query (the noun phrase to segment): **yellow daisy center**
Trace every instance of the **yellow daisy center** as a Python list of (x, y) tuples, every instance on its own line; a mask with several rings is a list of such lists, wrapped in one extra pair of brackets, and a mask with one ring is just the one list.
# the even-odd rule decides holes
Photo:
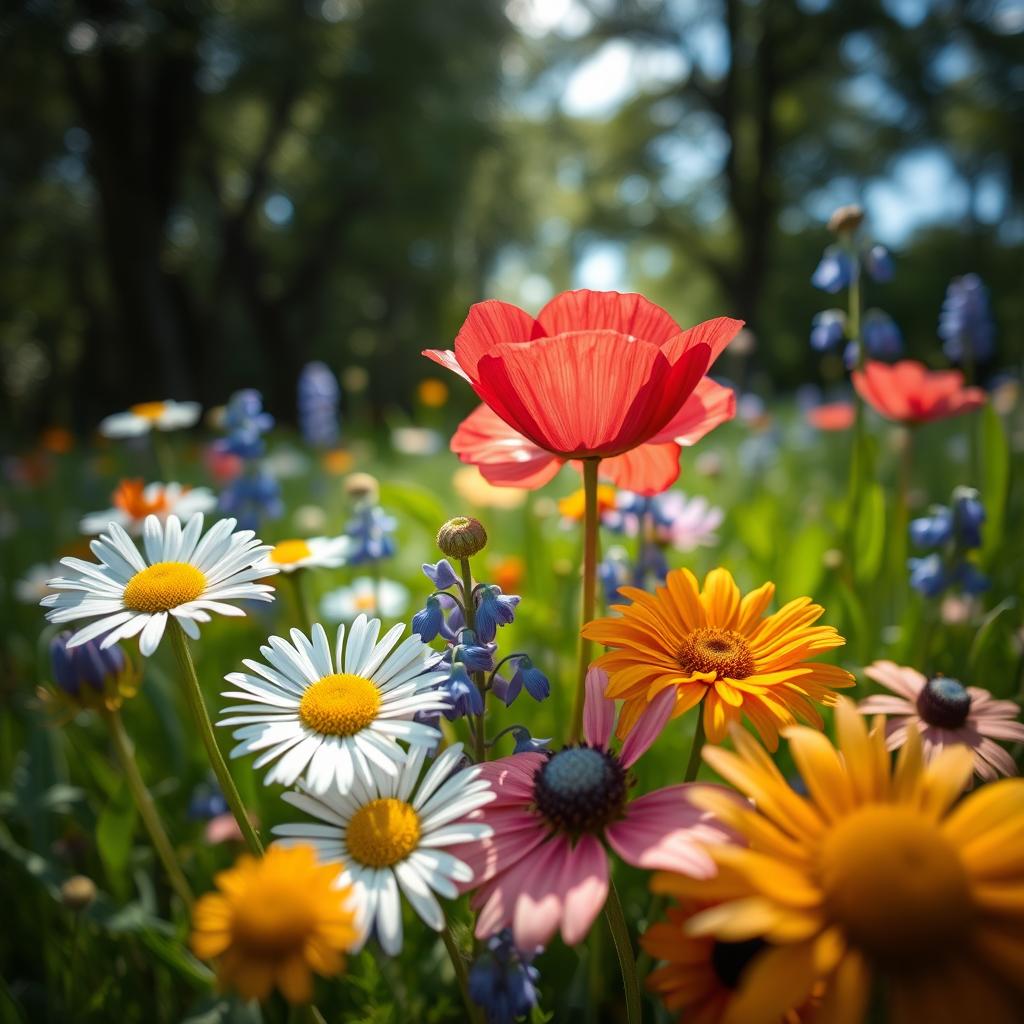
[(248, 898), (239, 900), (235, 905), (232, 926), (234, 941), (252, 955), (265, 956), (280, 955), (303, 945), (316, 923), (316, 915), (301, 885), (290, 879), (263, 879), (256, 893), (250, 893)]
[(147, 613), (165, 612), (200, 597), (206, 588), (206, 578), (199, 569), (188, 563), (173, 561), (156, 563), (136, 573), (126, 585), (123, 596), (123, 602), (126, 608)]
[(292, 539), (279, 542), (270, 552), (269, 557), (271, 562), (284, 565), (298, 562), (311, 556), (312, 552), (307, 541), (300, 539)]
[(139, 417), (152, 422), (158, 421), (164, 413), (166, 408), (166, 403), (158, 401), (134, 404), (130, 408), (130, 412)]
[(910, 807), (876, 805), (862, 808), (837, 824), (826, 837), (820, 851), (819, 871), (827, 909), (833, 919), (843, 927), (850, 940), (872, 957), (883, 960), (923, 959), (960, 943), (973, 914), (967, 873), (956, 848), (946, 839), (938, 825)]
[(361, 676), (347, 673), (337, 673), (325, 677), (315, 682), (306, 689), (299, 706), (299, 717), (307, 727), (321, 734), (349, 736), (359, 732), (374, 721), (379, 710), (381, 702), (380, 691), (371, 681)]
[(681, 667), (688, 672), (714, 673), (717, 679), (729, 678), (742, 679), (752, 675), (755, 670), (754, 658), (744, 637), (735, 631), (717, 627), (700, 627), (683, 637), (676, 657)]
[(354, 596), (353, 602), (356, 609), (360, 611), (372, 611), (376, 609), (376, 599), (374, 594), (370, 593), (362, 593)]
[(361, 864), (374, 867), (386, 867), (401, 861), (417, 848), (421, 834), (419, 816), (410, 804), (394, 798), (383, 798), (372, 801), (360, 809), (350, 820), (346, 836), (346, 842), (350, 855)]

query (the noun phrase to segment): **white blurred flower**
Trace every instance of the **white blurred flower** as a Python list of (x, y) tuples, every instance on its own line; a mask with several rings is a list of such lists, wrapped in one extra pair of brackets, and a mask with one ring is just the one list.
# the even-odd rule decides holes
[(177, 402), (173, 400), (140, 403), (132, 406), (126, 411), (110, 415), (100, 422), (98, 429), (101, 435), (114, 439), (118, 439), (141, 436), (153, 430), (167, 431), (188, 428), (198, 422), (201, 412), (199, 402)]
[(351, 621), (361, 614), (389, 619), (393, 619), (403, 614), (408, 606), (409, 590), (398, 582), (384, 578), (375, 580), (367, 575), (354, 579), (350, 585), (341, 587), (325, 594), (321, 600), (321, 614), (330, 621)]

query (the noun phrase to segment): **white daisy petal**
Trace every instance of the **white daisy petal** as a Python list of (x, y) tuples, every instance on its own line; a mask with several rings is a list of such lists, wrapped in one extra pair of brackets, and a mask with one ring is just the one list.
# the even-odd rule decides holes
[(445, 924), (445, 915), (432, 893), (430, 888), (410, 861), (396, 863), (393, 870), (403, 893), (421, 919), (431, 928), (436, 931), (442, 930)]

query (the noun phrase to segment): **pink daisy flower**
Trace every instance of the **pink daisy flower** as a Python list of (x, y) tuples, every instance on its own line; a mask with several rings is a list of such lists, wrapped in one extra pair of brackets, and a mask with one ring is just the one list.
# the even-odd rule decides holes
[(957, 680), (942, 676), (929, 679), (915, 669), (897, 665), (890, 661), (878, 661), (865, 669), (865, 675), (897, 695), (884, 694), (871, 696), (860, 702), (857, 709), (864, 715), (882, 714), (888, 717), (886, 728), (888, 750), (895, 750), (905, 744), (909, 729), (915, 728), (922, 734), (924, 758), (929, 762), (945, 747), (961, 743), (974, 751), (974, 770), (982, 780), (993, 780), (1000, 775), (1011, 776), (1018, 773), (1012, 756), (993, 740), (1024, 741), (1024, 725), (1016, 720), (1021, 710), (1014, 701), (994, 699), (988, 691), (977, 687), (965, 687)]
[(492, 837), (453, 852), (474, 869), (473, 907), (479, 911), (475, 935), (482, 939), (511, 926), (517, 948), (530, 949), (546, 945), (558, 929), (569, 946), (582, 941), (605, 903), (610, 880), (605, 843), (626, 862), (641, 868), (669, 870), (697, 878), (711, 877), (717, 869), (701, 844), (729, 841), (730, 833), (687, 799), (692, 784), (669, 786), (630, 801), (628, 769), (649, 748), (668, 720), (675, 705), (674, 690), (665, 690), (649, 704), (617, 753), (610, 749), (616, 705), (604, 695), (608, 680), (606, 672), (592, 668), (587, 676), (583, 743), (552, 754), (522, 753), (484, 764), (482, 770), (498, 797), (474, 815), (494, 828)]

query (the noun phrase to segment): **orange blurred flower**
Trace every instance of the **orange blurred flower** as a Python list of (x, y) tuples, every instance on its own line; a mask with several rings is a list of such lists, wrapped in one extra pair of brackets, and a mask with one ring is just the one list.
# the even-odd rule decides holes
[(58, 426), (53, 426), (46, 429), (40, 434), (39, 443), (44, 450), (56, 454), (64, 454), (72, 450), (74, 443), (74, 436), (69, 430)]
[(417, 395), (419, 402), (430, 408), (441, 408), (447, 403), (449, 396), (449, 389), (445, 382), (437, 378), (427, 378), (420, 381), (417, 388)]

